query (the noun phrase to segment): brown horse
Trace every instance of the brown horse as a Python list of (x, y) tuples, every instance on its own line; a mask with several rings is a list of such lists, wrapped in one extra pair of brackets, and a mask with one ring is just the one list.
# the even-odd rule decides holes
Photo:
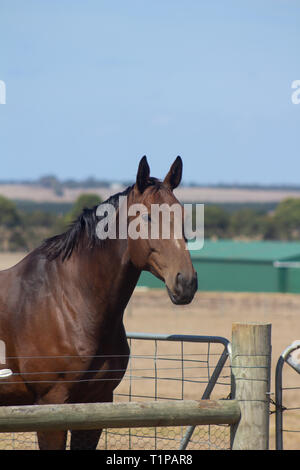
[[(166, 284), (171, 300), (177, 304), (190, 303), (197, 288), (197, 279), (184, 238), (156, 239), (134, 238), (130, 237), (100, 240), (96, 234), (96, 226), (99, 220), (97, 207), (84, 211), (65, 233), (48, 239), (38, 248), (29, 254), (19, 263), (10, 269), (0, 272), (0, 338), (6, 344), (6, 364), (13, 372), (12, 376), (0, 380), (0, 404), (5, 405), (109, 402), (113, 400), (113, 391), (120, 382), (126, 370), (129, 356), (129, 349), (123, 324), (123, 313), (136, 285), (142, 270), (149, 270)], [(127, 196), (128, 208), (137, 203), (142, 203), (150, 211), (152, 204), (178, 204), (172, 190), (181, 182), (182, 162), (180, 156), (175, 160), (163, 182), (151, 177), (147, 161), (145, 156), (140, 162), (135, 185), (105, 201), (115, 206), (118, 219), (118, 196)], [(71, 431), (71, 449), (96, 449), (101, 431)], [(39, 449), (65, 449), (67, 431), (38, 432)], [(171, 213), (171, 227), (175, 220), (175, 215)], [(136, 217), (132, 216), (127, 218), (127, 224)]]

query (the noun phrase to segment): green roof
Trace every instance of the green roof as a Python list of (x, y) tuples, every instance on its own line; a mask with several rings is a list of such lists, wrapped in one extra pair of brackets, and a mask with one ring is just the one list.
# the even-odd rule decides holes
[[(271, 262), (279, 260), (300, 260), (300, 242), (265, 241), (256, 241), (250, 242), (226, 240), (221, 240), (215, 241), (205, 240), (203, 248), (200, 250), (190, 250), (192, 259), (196, 259), (227, 260), (242, 260), (266, 262)], [(189, 247), (193, 246), (191, 241)]]

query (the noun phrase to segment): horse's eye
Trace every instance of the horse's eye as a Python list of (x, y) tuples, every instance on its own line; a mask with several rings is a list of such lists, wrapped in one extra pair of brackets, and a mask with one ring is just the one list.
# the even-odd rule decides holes
[(151, 219), (151, 218), (149, 214), (147, 213), (148, 214), (143, 214), (142, 217), (143, 220), (147, 222), (152, 220)]

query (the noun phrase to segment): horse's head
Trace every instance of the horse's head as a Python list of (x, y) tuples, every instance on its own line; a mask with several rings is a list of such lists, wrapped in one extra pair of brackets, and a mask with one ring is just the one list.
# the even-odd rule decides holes
[(129, 230), (128, 242), (129, 254), (131, 261), (138, 269), (149, 271), (165, 283), (170, 297), (174, 304), (187, 304), (191, 302), (197, 289), (197, 275), (193, 267), (184, 236), (183, 223), (184, 219), (182, 206), (172, 192), (180, 183), (182, 175), (182, 158), (177, 157), (163, 181), (150, 177), (150, 169), (145, 156), (140, 162), (137, 174), (136, 182), (128, 200), (129, 228), (139, 228), (139, 237), (135, 236), (134, 232)]

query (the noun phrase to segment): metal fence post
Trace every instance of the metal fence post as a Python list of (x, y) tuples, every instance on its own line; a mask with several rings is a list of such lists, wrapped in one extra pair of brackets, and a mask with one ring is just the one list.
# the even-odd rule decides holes
[(300, 361), (295, 361), (292, 353), (295, 351), (300, 350), (300, 341), (296, 340), (291, 344), (284, 350), (279, 358), (276, 366), (275, 377), (275, 392), (276, 414), (276, 450), (283, 450), (283, 410), (286, 408), (283, 408), (283, 390), (282, 377), (283, 367), (285, 362), (291, 366), (294, 370), (300, 374)]

